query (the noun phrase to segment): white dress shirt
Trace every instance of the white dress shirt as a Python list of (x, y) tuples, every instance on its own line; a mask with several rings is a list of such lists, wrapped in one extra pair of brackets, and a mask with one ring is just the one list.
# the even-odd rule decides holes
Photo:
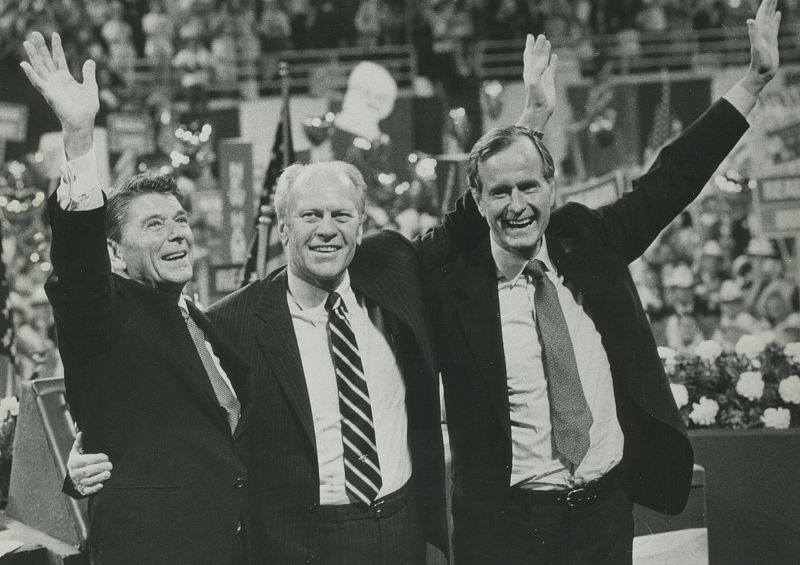
[(580, 379), (593, 419), (590, 431), (590, 447), (579, 466), (575, 468), (555, 451), (553, 443), (547, 380), (544, 372), (541, 348), (536, 327), (534, 301), (535, 283), (531, 276), (522, 272), (528, 261), (507, 251), (491, 240), (491, 251), (498, 270), (498, 289), (511, 425), (512, 447), (512, 469), (510, 486), (529, 488), (562, 488), (594, 480), (612, 469), (622, 458), (624, 439), (617, 417), (613, 386), (609, 362), (594, 323), (566, 286), (550, 260), (544, 239), (536, 258), (547, 266), (546, 275), (555, 286), (573, 346)]
[[(287, 298), (299, 349), (312, 412), (319, 468), (320, 488), (320, 504), (325, 505), (338, 505), (352, 503), (346, 493), (343, 449), (341, 429), (342, 417), (340, 411), (335, 371), (329, 348), (328, 327), (328, 314), (324, 306), (329, 293), (298, 278), (289, 271)], [(348, 273), (336, 291), (341, 296), (348, 311), (347, 315), (357, 340), (370, 398), (382, 483), (378, 498), (393, 493), (407, 483), (411, 476), (412, 468), (407, 433), (406, 388), (379, 308), (365, 304), (363, 297), (356, 296), (350, 285)]]

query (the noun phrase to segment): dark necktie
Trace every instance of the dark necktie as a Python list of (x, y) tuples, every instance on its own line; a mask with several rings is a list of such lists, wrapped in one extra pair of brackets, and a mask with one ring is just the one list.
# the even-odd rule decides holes
[(191, 317), (185, 308), (180, 308), (193, 342), (207, 374), (220, 406), (225, 410), (227, 419), (230, 426), (231, 432), (235, 431), (241, 413), (241, 404), (217, 368), (205, 343), (205, 335), (203, 331)]
[(556, 451), (577, 467), (583, 459), (590, 445), (589, 432), (593, 419), (581, 385), (573, 347), (564, 316), (558, 298), (556, 287), (545, 274), (547, 268), (540, 260), (534, 260), (527, 265), (525, 270), (532, 275), (535, 285), (534, 303), (536, 314), (536, 323), (543, 351), (543, 365), (548, 384), (548, 392), (551, 414), (552, 430)]
[(339, 293), (332, 292), (328, 297), (325, 307), (329, 314), (329, 340), (336, 377), (340, 410), (342, 418), (342, 435), (344, 454), (346, 492), (350, 498), (368, 505), (375, 500), (382, 483), (368, 389), (356, 339), (346, 315), (347, 310)]

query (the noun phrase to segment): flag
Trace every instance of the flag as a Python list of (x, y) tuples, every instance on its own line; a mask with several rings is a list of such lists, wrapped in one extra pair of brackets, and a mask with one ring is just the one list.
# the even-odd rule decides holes
[(661, 148), (669, 141), (672, 136), (671, 111), (671, 86), (668, 72), (665, 68), (662, 74), (662, 87), (660, 99), (655, 109), (652, 128), (649, 134), (644, 154), (644, 161), (646, 168), (650, 165), (655, 156)]
[[(282, 118), (278, 126), (273, 143), (269, 164), (265, 175), (259, 200), (259, 205), (254, 226), (254, 232), (250, 240), (248, 256), (243, 271), (241, 279), (241, 287), (258, 279), (261, 273), (257, 273), (259, 240), (259, 231), (258, 227), (262, 206), (271, 204), (272, 197), (279, 177), (285, 162), (292, 164), (296, 160), (291, 133), (288, 104), (287, 102), (281, 113)], [(272, 223), (269, 230), (269, 240), (266, 247), (268, 262), (268, 267), (282, 261), (283, 249), (278, 237), (273, 210), (271, 219)], [(288, 158), (284, 161), (284, 135), (288, 140)]]

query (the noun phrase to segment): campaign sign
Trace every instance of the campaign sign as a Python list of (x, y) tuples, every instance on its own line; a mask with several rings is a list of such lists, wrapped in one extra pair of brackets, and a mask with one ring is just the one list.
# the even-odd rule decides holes
[(558, 196), (560, 205), (570, 202), (577, 202), (591, 208), (597, 208), (614, 202), (624, 193), (624, 175), (622, 171), (617, 170), (597, 178), (575, 185), (558, 189)]
[(0, 103), (0, 140), (18, 142), (22, 142), (26, 141), (28, 120), (28, 110), (27, 106), (21, 104), (5, 103)]
[(106, 122), (108, 134), (110, 152), (115, 153), (132, 152), (136, 155), (147, 155), (156, 152), (154, 131), (152, 122), (146, 114), (124, 113), (109, 113)]
[(752, 191), (754, 206), (762, 234), (774, 237), (783, 237), (800, 234), (800, 175), (783, 175), (760, 179)]
[(251, 143), (238, 139), (222, 139), (219, 144), (218, 154), (219, 158), (220, 188), (223, 200), (223, 231), (222, 257), (215, 257), (214, 263), (244, 263), (248, 254), (248, 241), (253, 229), (255, 213), (253, 190), (253, 153)]

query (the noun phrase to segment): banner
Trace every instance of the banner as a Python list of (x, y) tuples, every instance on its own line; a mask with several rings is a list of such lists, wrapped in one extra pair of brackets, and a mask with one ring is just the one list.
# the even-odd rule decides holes
[(568, 202), (576, 202), (592, 208), (597, 208), (615, 202), (625, 191), (625, 176), (623, 171), (617, 170), (600, 177), (575, 185), (558, 189), (557, 199), (560, 206)]
[(784, 175), (760, 179), (756, 186), (752, 191), (755, 211), (761, 234), (776, 238), (800, 235), (800, 175)]
[(129, 151), (138, 156), (150, 154), (156, 152), (155, 136), (152, 122), (146, 114), (122, 113), (109, 113), (106, 119), (106, 124), (108, 135), (109, 151), (113, 153), (121, 153)]
[(213, 264), (238, 263), (242, 264), (246, 261), (248, 253), (248, 238), (255, 215), (253, 203), (253, 152), (251, 143), (236, 139), (225, 139), (220, 141), (218, 150), (219, 160), (220, 183), (223, 205), (223, 218), (221, 255), (213, 258)]

